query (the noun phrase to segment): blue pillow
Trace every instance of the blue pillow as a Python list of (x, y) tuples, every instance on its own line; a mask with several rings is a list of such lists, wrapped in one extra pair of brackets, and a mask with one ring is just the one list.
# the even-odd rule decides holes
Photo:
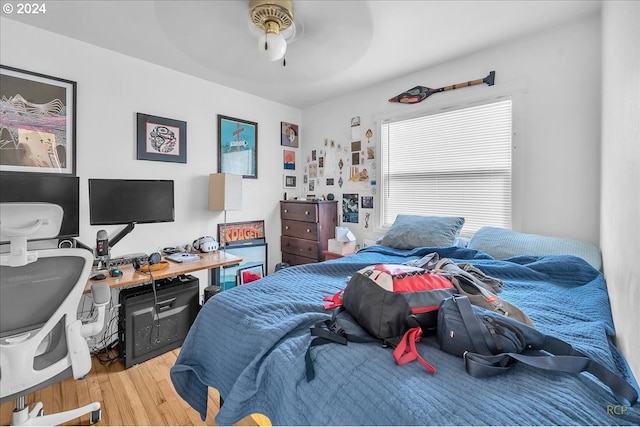
[(418, 247), (443, 247), (454, 246), (456, 241), (460, 235), (460, 231), (465, 221), (463, 217), (446, 217), (399, 214), (390, 228), (383, 238), (381, 244), (387, 246), (399, 249), (412, 249)]
[(467, 247), (487, 253), (496, 259), (505, 259), (513, 256), (522, 255), (540, 256), (549, 255), (572, 255), (582, 258), (597, 270), (601, 269), (601, 255), (599, 249), (591, 243), (565, 238), (521, 233), (502, 228), (486, 226), (480, 229), (473, 235)]

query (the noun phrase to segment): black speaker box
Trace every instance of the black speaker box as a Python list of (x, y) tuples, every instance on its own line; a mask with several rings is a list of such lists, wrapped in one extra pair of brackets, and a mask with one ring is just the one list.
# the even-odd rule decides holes
[(119, 314), (118, 333), (120, 354), (126, 368), (150, 359), (182, 345), (187, 333), (199, 310), (199, 280), (190, 274), (179, 277), (155, 281), (156, 292), (153, 291), (153, 285), (149, 284), (121, 290), (119, 296)]

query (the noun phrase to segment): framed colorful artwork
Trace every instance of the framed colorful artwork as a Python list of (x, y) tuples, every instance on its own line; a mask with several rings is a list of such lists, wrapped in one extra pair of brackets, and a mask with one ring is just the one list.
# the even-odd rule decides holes
[(299, 130), (298, 125), (293, 124), (285, 122), (281, 122), (281, 146), (287, 146), (297, 148), (299, 147)]
[(225, 249), (226, 253), (242, 258), (242, 263), (222, 267), (210, 270), (212, 284), (220, 286), (223, 291), (229, 289), (238, 285), (238, 272), (239, 270), (258, 265), (268, 266), (267, 257), (268, 250), (267, 243), (260, 243), (262, 244), (246, 245), (234, 247), (229, 247)]
[(2, 148), (0, 158), (0, 172), (28, 172), (76, 175), (76, 82), (10, 67), (0, 65), (0, 138)]
[(283, 152), (283, 165), (285, 170), (295, 170), (296, 165), (295, 160), (295, 151), (293, 150), (289, 150), (285, 149)]
[(349, 193), (345, 193), (342, 197), (342, 223), (359, 223), (359, 213), (358, 194)]
[(255, 221), (250, 221), (222, 224), (218, 224), (218, 242), (221, 247), (228, 246), (239, 246), (251, 244), (265, 243), (265, 229), (263, 220), (257, 220)]
[(241, 175), (245, 178), (257, 178), (257, 143), (258, 125), (257, 123), (221, 115), (218, 115), (218, 173), (228, 173)]
[(187, 163), (187, 135), (186, 122), (141, 113), (137, 113), (137, 159), (168, 162), (183, 163)]
[(264, 277), (264, 267), (262, 263), (257, 265), (251, 266), (239, 269), (238, 272), (238, 281), (239, 285), (244, 285), (251, 282), (258, 280)]

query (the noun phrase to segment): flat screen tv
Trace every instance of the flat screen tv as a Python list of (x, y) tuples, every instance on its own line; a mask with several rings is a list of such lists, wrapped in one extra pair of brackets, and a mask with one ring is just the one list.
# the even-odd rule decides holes
[(90, 225), (105, 225), (174, 222), (174, 180), (104, 179), (89, 179), (89, 197)]
[(62, 239), (79, 237), (79, 177), (64, 175), (48, 175), (25, 173), (8, 173), (0, 175), (0, 202), (47, 202), (61, 206), (63, 210), (63, 215), (61, 228), (57, 238)]

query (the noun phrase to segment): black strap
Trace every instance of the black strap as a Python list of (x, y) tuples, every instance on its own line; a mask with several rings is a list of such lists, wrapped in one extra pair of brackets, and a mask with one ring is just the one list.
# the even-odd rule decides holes
[(489, 355), (495, 353), (495, 347), (492, 352), (488, 346), (484, 336), (489, 333), (485, 327), (481, 323), (475, 314), (467, 297), (465, 296), (454, 295), (453, 300), (456, 304), (458, 308), (465, 327), (475, 349), (478, 353)]
[[(315, 374), (311, 357), (311, 348), (319, 345), (323, 345), (328, 343), (335, 342), (344, 345), (348, 344), (345, 336), (340, 334), (340, 331), (335, 329), (334, 325), (333, 331), (331, 326), (336, 324), (333, 316), (331, 320), (327, 319), (316, 323), (310, 329), (311, 335), (316, 337), (311, 342), (305, 354), (306, 378), (308, 382), (314, 379)], [(326, 325), (328, 329), (322, 328)]]
[(465, 370), (474, 377), (486, 377), (496, 375), (509, 369), (514, 360), (519, 361), (533, 367), (546, 370), (574, 373), (588, 372), (608, 386), (618, 401), (629, 406), (637, 402), (638, 396), (637, 391), (625, 380), (601, 364), (574, 348), (568, 343), (552, 336), (545, 335), (541, 350), (551, 353), (551, 355), (527, 355), (519, 353), (503, 353), (492, 355), (484, 341), (474, 337), (482, 337), (488, 333), (481, 321), (475, 314), (467, 297), (454, 295), (453, 299), (457, 304), (463, 321), (477, 352), (464, 352)]
[(546, 370), (573, 373), (587, 372), (593, 375), (608, 387), (620, 403), (630, 406), (637, 402), (638, 397), (637, 392), (630, 384), (601, 364), (586, 356), (568, 356), (542, 355), (534, 356), (517, 353), (503, 353), (493, 356), (489, 356), (467, 352), (464, 355), (465, 367), (468, 373), (475, 377), (488, 377), (504, 372), (514, 359), (533, 367)]
[(346, 346), (348, 341), (359, 343), (379, 342), (380, 340), (370, 336), (365, 337), (346, 333), (338, 324), (336, 320), (337, 315), (343, 310), (339, 306), (334, 312), (331, 319), (327, 319), (316, 323), (310, 329), (311, 335), (315, 337), (311, 342), (305, 354), (306, 377), (308, 382), (314, 379), (315, 374), (311, 357), (311, 348), (317, 346), (332, 343), (337, 343)]

